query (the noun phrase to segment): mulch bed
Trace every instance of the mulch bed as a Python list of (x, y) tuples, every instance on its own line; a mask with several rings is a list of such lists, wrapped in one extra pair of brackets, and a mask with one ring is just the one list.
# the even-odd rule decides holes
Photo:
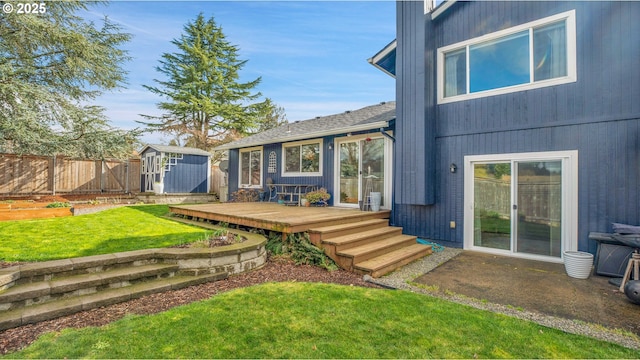
[(58, 331), (67, 328), (81, 328), (91, 326), (101, 326), (120, 319), (128, 314), (135, 314), (144, 315), (162, 312), (174, 307), (209, 298), (217, 294), (238, 288), (269, 282), (282, 282), (287, 281), (331, 283), (374, 288), (379, 286), (364, 281), (362, 276), (342, 270), (330, 271), (317, 267), (306, 265), (296, 265), (289, 259), (278, 257), (272, 258), (260, 269), (247, 273), (233, 276), (227, 279), (163, 293), (154, 294), (122, 303), (95, 309), (34, 324), (27, 325), (0, 332), (0, 354), (5, 354), (19, 350), (29, 345), (45, 332)]

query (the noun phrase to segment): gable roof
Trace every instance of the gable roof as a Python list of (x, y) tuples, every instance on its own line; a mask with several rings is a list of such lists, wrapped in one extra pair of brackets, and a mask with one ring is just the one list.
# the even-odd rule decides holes
[(368, 59), (368, 62), (385, 73), (395, 78), (396, 76), (396, 54), (397, 40), (393, 39), (395, 40), (392, 41), (376, 54), (372, 58)]
[(315, 138), (330, 135), (388, 127), (390, 121), (395, 119), (395, 101), (390, 102), (383, 102), (379, 104), (352, 111), (346, 111), (342, 113), (301, 121), (290, 123), (244, 138), (214, 148), (214, 150), (224, 150), (257, 146), (267, 144)]
[(148, 149), (151, 148), (157, 151), (167, 153), (174, 153), (194, 155), (211, 156), (211, 153), (207, 152), (207, 151), (195, 148), (174, 146), (163, 145), (153, 144), (146, 144), (140, 152), (140, 155)]

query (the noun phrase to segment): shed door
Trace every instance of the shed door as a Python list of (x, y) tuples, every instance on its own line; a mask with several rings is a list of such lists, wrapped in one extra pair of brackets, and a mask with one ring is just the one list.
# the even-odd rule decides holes
[(156, 158), (158, 158), (155, 152), (147, 152), (144, 156), (142, 164), (142, 174), (143, 178), (144, 192), (153, 192), (153, 186), (156, 179)]

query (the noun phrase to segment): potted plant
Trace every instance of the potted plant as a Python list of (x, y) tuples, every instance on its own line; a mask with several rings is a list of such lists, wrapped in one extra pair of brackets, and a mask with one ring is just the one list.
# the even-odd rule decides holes
[(310, 203), (306, 197), (302, 197), (300, 200), (301, 207), (302, 206), (309, 207), (310, 205)]
[(316, 204), (318, 206), (326, 206), (328, 205), (327, 201), (331, 198), (331, 194), (329, 194), (325, 188), (321, 188), (319, 189), (314, 191), (308, 192), (305, 196), (308, 202), (312, 204)]
[(162, 194), (164, 191), (164, 185), (162, 182), (156, 181), (153, 185), (153, 189), (156, 195), (157, 194)]

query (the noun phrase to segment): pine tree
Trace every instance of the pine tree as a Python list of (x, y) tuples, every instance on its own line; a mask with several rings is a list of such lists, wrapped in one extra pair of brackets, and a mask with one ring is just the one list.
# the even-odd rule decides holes
[(188, 145), (207, 150), (231, 138), (243, 135), (258, 126), (261, 116), (268, 112), (267, 108), (274, 105), (269, 101), (255, 102), (262, 94), (251, 92), (260, 83), (261, 78), (246, 82), (239, 82), (239, 73), (247, 61), (238, 59), (238, 48), (227, 41), (221, 27), (217, 25), (213, 17), (206, 21), (202, 13), (194, 21), (187, 24), (181, 37), (171, 42), (178, 48), (175, 52), (163, 54), (159, 65), (155, 69), (164, 76), (165, 80), (155, 79), (157, 86), (145, 86), (148, 90), (167, 99), (156, 106), (165, 113), (160, 116), (144, 116), (151, 122), (143, 122), (150, 131), (159, 131), (179, 137), (186, 136)]
[[(87, 105), (104, 91), (115, 89), (124, 86), (126, 73), (121, 66), (128, 58), (127, 53), (119, 47), (130, 39), (130, 35), (120, 32), (120, 28), (105, 18), (100, 29), (76, 15), (78, 11), (88, 9), (87, 3), (82, 1), (54, 1), (43, 3), (36, 14), (4, 13), (0, 18), (0, 152), (6, 152), (48, 155), (61, 154), (69, 156), (97, 158), (114, 157), (124, 157), (131, 154), (138, 132), (119, 130), (110, 126), (101, 107)], [(15, 1), (0, 1), (0, 5), (10, 4), (15, 8), (19, 3)]]

